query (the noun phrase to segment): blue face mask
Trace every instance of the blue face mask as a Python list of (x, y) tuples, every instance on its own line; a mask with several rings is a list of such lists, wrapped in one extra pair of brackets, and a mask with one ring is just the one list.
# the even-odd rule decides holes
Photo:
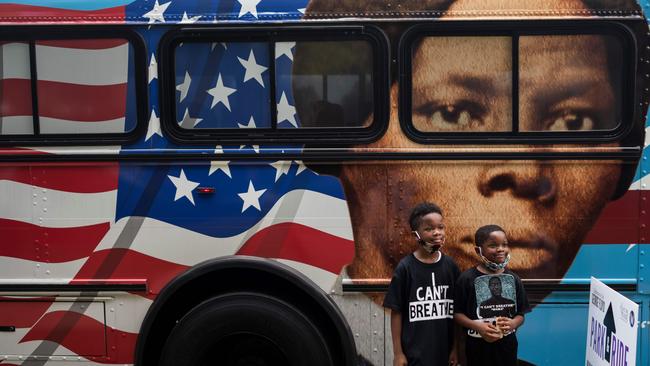
[(509, 253), (503, 263), (497, 263), (489, 261), (487, 258), (482, 255), (482, 248), (478, 246), (479, 254), (486, 267), (490, 270), (495, 272), (503, 269), (506, 268), (507, 264), (508, 264), (511, 257)]

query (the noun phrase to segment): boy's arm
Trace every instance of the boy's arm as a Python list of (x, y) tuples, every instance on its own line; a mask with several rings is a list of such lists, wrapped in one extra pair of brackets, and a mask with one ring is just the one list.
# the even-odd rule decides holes
[(393, 366), (407, 366), (407, 360), (402, 348), (401, 342), (402, 322), (402, 317), (401, 313), (395, 310), (391, 309), (391, 331), (394, 357)]
[(454, 319), (457, 323), (466, 328), (472, 329), (479, 333), (484, 340), (488, 342), (493, 342), (502, 338), (503, 333), (500, 331), (492, 324), (480, 321), (475, 321), (466, 316), (465, 314), (456, 312), (454, 315)]
[(462, 328), (459, 324), (454, 322), (454, 335), (452, 339), (452, 348), (450, 354), (449, 361), (449, 365), (454, 366), (458, 365), (459, 357), (459, 346), (462, 340)]

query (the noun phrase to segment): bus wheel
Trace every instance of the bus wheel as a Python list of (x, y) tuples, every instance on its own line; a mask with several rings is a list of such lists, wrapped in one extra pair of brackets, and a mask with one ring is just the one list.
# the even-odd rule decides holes
[(232, 293), (211, 298), (189, 311), (174, 327), (161, 353), (161, 366), (206, 366), (210, 365), (239, 366), (307, 365), (320, 366), (334, 366), (325, 340), (317, 328), (306, 316), (293, 306), (279, 299), (262, 294), (244, 293)]

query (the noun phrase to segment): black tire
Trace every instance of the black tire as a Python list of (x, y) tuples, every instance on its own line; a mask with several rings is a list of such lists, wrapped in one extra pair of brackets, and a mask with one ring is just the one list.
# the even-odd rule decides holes
[(211, 298), (192, 309), (174, 327), (162, 351), (161, 366), (273, 366), (277, 365), (314, 366), (334, 366), (325, 340), (315, 325), (301, 312), (290, 304), (276, 298), (262, 294), (246, 293), (232, 293)]

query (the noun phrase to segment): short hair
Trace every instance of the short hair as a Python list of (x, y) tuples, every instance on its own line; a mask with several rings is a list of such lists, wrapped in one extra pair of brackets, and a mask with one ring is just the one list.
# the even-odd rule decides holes
[(443, 216), (442, 210), (439, 206), (434, 203), (427, 202), (423, 202), (418, 204), (413, 208), (409, 217), (409, 225), (413, 231), (417, 230), (422, 218), (423, 217), (431, 213), (437, 213)]
[(480, 246), (486, 242), (488, 240), (491, 233), (496, 231), (500, 231), (506, 234), (505, 230), (499, 226), (497, 225), (492, 224), (490, 225), (486, 225), (481, 227), (476, 231), (475, 236), (475, 244), (476, 246)]

